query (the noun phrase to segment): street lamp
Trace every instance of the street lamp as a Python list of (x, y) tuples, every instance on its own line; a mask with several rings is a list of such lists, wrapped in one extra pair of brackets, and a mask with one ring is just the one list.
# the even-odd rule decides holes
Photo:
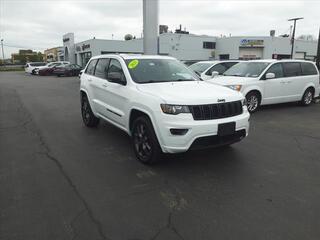
[(4, 63), (4, 55), (3, 42), (5, 40), (1, 39), (2, 55), (3, 61), (3, 65)]
[(301, 17), (300, 18), (296, 18), (288, 19), (288, 21), (294, 21), (294, 24), (292, 37), (291, 42), (292, 46), (291, 51), (291, 59), (293, 58), (294, 42), (295, 38), (296, 22), (298, 20), (304, 19)]

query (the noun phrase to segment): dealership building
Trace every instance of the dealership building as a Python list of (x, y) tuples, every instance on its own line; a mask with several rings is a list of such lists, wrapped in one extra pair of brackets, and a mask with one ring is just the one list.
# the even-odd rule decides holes
[[(272, 36), (244, 36), (218, 37), (203, 35), (195, 35), (182, 31), (182, 33), (160, 33), (158, 42), (159, 46), (159, 54), (171, 56), (183, 61), (202, 60), (216, 60), (239, 59), (247, 60), (254, 59), (283, 59), (290, 58), (291, 54), (291, 39), (288, 37), (275, 37), (273, 33)], [(68, 33), (63, 36), (63, 41), (64, 57), (65, 61), (69, 61), (84, 66), (92, 56), (111, 53), (134, 53), (143, 54), (143, 39), (119, 40), (90, 39), (82, 42), (75, 43), (74, 37), (74, 33)], [(315, 60), (317, 49), (317, 41), (295, 40), (294, 49), (294, 58), (301, 59)]]

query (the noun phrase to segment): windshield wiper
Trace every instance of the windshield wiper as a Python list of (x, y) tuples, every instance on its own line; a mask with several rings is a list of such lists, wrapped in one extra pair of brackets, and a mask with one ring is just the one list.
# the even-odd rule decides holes
[(137, 82), (141, 84), (150, 83), (154, 83), (165, 82), (167, 81), (155, 80), (147, 80), (149, 81), (139, 82)]
[(241, 77), (241, 75), (239, 74), (231, 74), (229, 75), (223, 74), (223, 76), (232, 76)]
[(195, 79), (177, 79), (173, 80), (170, 80), (170, 82), (183, 81), (195, 81)]

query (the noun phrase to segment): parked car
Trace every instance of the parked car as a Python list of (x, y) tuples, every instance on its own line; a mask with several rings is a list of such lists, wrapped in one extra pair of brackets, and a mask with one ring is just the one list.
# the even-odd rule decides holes
[(224, 73), (222, 77), (214, 79), (208, 80), (208, 82), (223, 85), (240, 92), (246, 96), (249, 111), (254, 112), (258, 109), (260, 105), (273, 104), (299, 101), (306, 106), (311, 104), (314, 97), (319, 96), (320, 87), (319, 82), (319, 73), (314, 63), (312, 62), (300, 60), (254, 60), (247, 62), (242, 62), (235, 65)]
[(183, 60), (182, 62), (187, 66), (189, 66), (198, 62), (200, 61), (198, 60)]
[(45, 66), (47, 64), (44, 62), (28, 62), (30, 63), (26, 63), (25, 67), (23, 68), (25, 68), (25, 72), (31, 74), (32, 74), (32, 71), (36, 68), (41, 66)]
[(53, 69), (53, 75), (55, 75), (59, 77), (62, 76), (77, 76), (79, 75), (81, 70), (82, 70), (82, 67), (76, 64), (66, 64), (68, 65), (55, 66)]
[(234, 65), (240, 62), (239, 60), (229, 61), (204, 61), (198, 62), (189, 66), (189, 68), (196, 72), (203, 80), (206, 80), (211, 79), (219, 75), (221, 75), (227, 70)]
[(49, 75), (51, 74), (53, 70), (52, 68), (56, 66), (70, 64), (70, 62), (62, 61), (57, 61), (59, 62), (54, 62), (48, 63), (44, 66), (37, 67), (34, 69), (33, 69), (32, 73), (36, 75)]
[(81, 108), (83, 121), (86, 126), (91, 127), (97, 126), (100, 119), (107, 121), (124, 131), (132, 138), (134, 152), (137, 158), (144, 163), (154, 163), (159, 159), (162, 153), (177, 153), (196, 148), (229, 145), (239, 141), (247, 136), (249, 128), (249, 116), (243, 95), (223, 86), (215, 85), (200, 80), (196, 74), (179, 61), (171, 57), (163, 56), (133, 55), (124, 55), (103, 55), (94, 57), (90, 60), (81, 76), (80, 90), (81, 94)]

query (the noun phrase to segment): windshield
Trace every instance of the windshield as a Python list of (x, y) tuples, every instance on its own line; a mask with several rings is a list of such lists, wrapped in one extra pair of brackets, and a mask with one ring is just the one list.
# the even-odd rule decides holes
[(199, 80), (195, 73), (188, 69), (185, 65), (178, 61), (173, 59), (129, 59), (125, 60), (132, 78), (134, 82), (141, 83), (163, 82), (184, 81), (192, 81)]
[(57, 66), (62, 64), (60, 63), (51, 63), (46, 66), (48, 67), (52, 67)]
[(223, 75), (228, 76), (250, 77), (258, 77), (270, 63), (264, 62), (242, 62), (235, 65), (226, 71)]
[(211, 66), (214, 64), (210, 63), (204, 63), (198, 62), (200, 63), (196, 63), (189, 66), (189, 68), (198, 73), (202, 73)]

